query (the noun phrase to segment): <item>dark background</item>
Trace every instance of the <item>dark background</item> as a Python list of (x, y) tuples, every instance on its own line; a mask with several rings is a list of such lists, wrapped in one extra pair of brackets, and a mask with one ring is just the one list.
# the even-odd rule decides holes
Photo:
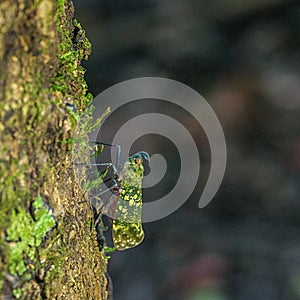
[[(208, 1), (184, 0), (75, 0), (76, 16), (82, 24), (93, 45), (93, 52), (88, 62), (83, 63), (87, 70), (86, 76), (91, 92), (95, 95), (114, 84), (133, 78), (149, 76), (166, 77), (187, 84), (206, 98), (216, 113), (223, 127), (228, 147), (228, 159), (226, 173), (222, 184), (216, 196), (208, 206), (201, 210), (196, 207), (200, 195), (195, 194), (176, 212), (160, 221), (145, 224), (146, 239), (139, 247), (123, 252), (114, 252), (108, 266), (113, 280), (115, 300), (165, 299), (184, 300), (223, 300), (227, 299), (250, 300), (300, 299), (300, 117), (299, 36), (300, 30), (300, 6), (296, 1), (254, 0)], [(176, 157), (165, 182), (166, 190), (170, 189), (172, 174), (176, 177), (177, 163)], [(205, 170), (209, 164), (209, 148), (206, 144), (201, 151)], [(173, 145), (166, 143), (166, 149), (158, 150), (173, 152)]]

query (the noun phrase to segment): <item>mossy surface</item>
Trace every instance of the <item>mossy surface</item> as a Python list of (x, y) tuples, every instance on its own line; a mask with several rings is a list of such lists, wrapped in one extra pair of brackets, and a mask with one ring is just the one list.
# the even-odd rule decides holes
[(10, 224), (6, 231), (6, 241), (10, 242), (11, 248), (8, 252), (8, 262), (9, 272), (13, 275), (21, 276), (28, 270), (32, 269), (32, 263), (28, 264), (25, 263), (26, 260), (36, 263), (36, 252), (35, 248), (40, 246), (47, 233), (55, 226), (55, 219), (49, 209), (44, 203), (40, 197), (37, 197), (32, 204), (32, 216), (24, 208), (20, 207), (18, 211), (13, 210), (10, 219)]
[[(90, 45), (80, 24), (74, 18), (74, 9), (70, 0), (5, 0), (0, 3), (0, 168), (0, 282), (3, 296), (21, 299), (106, 299), (107, 295), (106, 265), (105, 254), (98, 251), (96, 234), (92, 226), (92, 212), (81, 189), (75, 182), (71, 159), (71, 149), (73, 133), (79, 116), (92, 99), (84, 79), (84, 70), (80, 64), (82, 59), (86, 59), (90, 51)], [(66, 107), (67, 103), (74, 105), (76, 112), (72, 112)], [(57, 224), (51, 232), (54, 224), (54, 216)]]

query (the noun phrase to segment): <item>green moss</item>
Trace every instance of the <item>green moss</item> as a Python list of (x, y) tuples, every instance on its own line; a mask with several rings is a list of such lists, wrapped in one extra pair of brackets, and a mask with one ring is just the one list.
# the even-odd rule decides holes
[[(3, 95), (4, 99), (0, 101), (0, 229), (0, 290), (3, 281), (3, 290), (10, 290), (11, 286), (7, 279), (12, 277), (6, 274), (9, 270), (13, 277), (13, 293), (16, 298), (39, 299), (36, 295), (47, 294), (49, 299), (53, 299), (52, 295), (61, 295), (74, 299), (80, 291), (93, 290), (93, 297), (84, 297), (79, 294), (77, 299), (105, 299), (105, 281), (103, 277), (91, 276), (88, 288), (85, 278), (92, 273), (97, 273), (99, 269), (105, 270), (106, 266), (101, 253), (94, 251), (97, 247), (95, 233), (90, 231), (90, 224), (86, 221), (93, 217), (87, 205), (77, 203), (83, 198), (82, 192), (74, 182), (70, 154), (74, 131), (84, 111), (84, 130), (91, 127), (91, 107), (85, 112), (93, 97), (88, 91), (84, 76), (85, 71), (81, 65), (81, 59), (87, 59), (91, 46), (81, 26), (73, 16), (73, 6), (70, 0), (56, 0), (57, 8), (53, 1), (41, 0), (32, 5), (28, 0), (24, 2), (25, 8), (19, 8), (19, 2), (16, 2), (16, 12), (8, 26), (18, 39), (11, 39), (11, 34), (3, 38), (0, 48), (7, 49), (4, 62), (0, 67), (1, 77), (5, 83)], [(58, 225), (54, 233), (43, 243), (48, 231), (54, 226), (55, 220), (41, 199), (35, 195), (41, 195), (54, 209)], [(84, 257), (84, 265), (74, 269), (79, 253)], [(82, 288), (73, 291), (73, 278), (77, 278), (75, 283)], [(75, 109), (66, 109), (66, 103), (74, 104)]]
[[(59, 34), (58, 56), (60, 65), (56, 74), (52, 79), (52, 84), (51, 88), (53, 92), (56, 92), (58, 96), (56, 104), (60, 104), (61, 99), (78, 99), (80, 111), (83, 111), (88, 104), (90, 104), (93, 98), (92, 94), (88, 92), (88, 88), (84, 78), (85, 69), (81, 66), (81, 62), (83, 59), (87, 59), (91, 51), (91, 44), (85, 34), (85, 32), (82, 28), (81, 24), (73, 17), (73, 11), (71, 11), (70, 7), (66, 10), (67, 1), (63, 0), (57, 0), (57, 26)], [(69, 15), (66, 14), (67, 11)]]
[(16, 299), (20, 299), (22, 295), (22, 290), (19, 288), (15, 288), (17, 289), (13, 289), (13, 291), (12, 291), (14, 296)]
[[(7, 234), (6, 241), (11, 243), (11, 248), (8, 259), (9, 270), (11, 274), (21, 276), (28, 270), (32, 271), (37, 263), (36, 256), (37, 252), (36, 248), (41, 244), (46, 235), (55, 225), (55, 220), (40, 197), (37, 197), (32, 204), (33, 210), (33, 216), (23, 208), (19, 208), (19, 211), (12, 210), (10, 221), (12, 221), (6, 232)], [(29, 259), (30, 265), (25, 262)]]

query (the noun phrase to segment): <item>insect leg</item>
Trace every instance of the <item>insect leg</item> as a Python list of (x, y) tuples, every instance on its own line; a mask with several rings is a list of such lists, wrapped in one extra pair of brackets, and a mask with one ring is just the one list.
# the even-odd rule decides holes
[(116, 162), (117, 167), (119, 167), (120, 163), (121, 147), (120, 145), (117, 145), (106, 143), (94, 141), (89, 141), (89, 143), (93, 143), (97, 145), (103, 145), (107, 146), (114, 147), (117, 149)]

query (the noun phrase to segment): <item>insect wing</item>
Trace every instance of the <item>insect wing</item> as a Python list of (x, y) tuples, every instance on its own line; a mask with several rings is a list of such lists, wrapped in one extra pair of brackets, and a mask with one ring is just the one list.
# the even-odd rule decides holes
[(113, 241), (117, 250), (125, 250), (139, 245), (144, 240), (144, 233), (141, 222), (142, 204), (142, 189), (143, 165), (140, 163), (136, 163), (132, 161), (127, 161), (124, 165), (120, 173), (120, 178), (122, 182), (122, 190), (119, 197), (115, 212), (113, 223)]

